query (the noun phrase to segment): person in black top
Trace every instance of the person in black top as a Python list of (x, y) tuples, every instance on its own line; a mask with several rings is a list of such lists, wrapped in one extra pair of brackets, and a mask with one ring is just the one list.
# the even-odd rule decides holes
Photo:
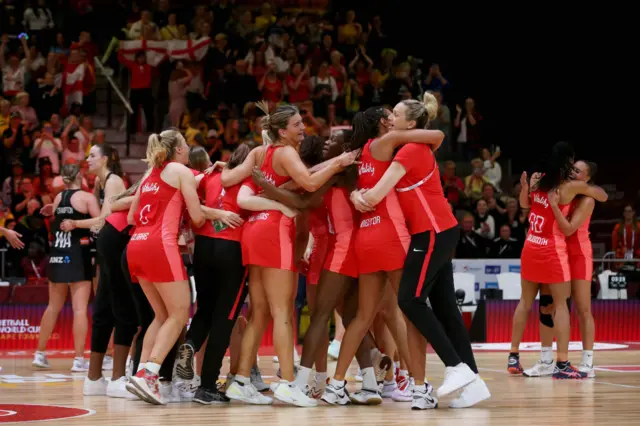
[(511, 237), (511, 227), (507, 224), (503, 224), (500, 228), (499, 237), (493, 240), (489, 252), (489, 258), (512, 259), (519, 259), (521, 254), (522, 246), (517, 240)]
[(65, 189), (54, 199), (53, 208), (55, 218), (52, 227), (53, 243), (51, 248), (47, 274), (49, 279), (49, 305), (42, 316), (38, 346), (32, 364), (37, 367), (48, 368), (49, 364), (45, 354), (46, 344), (52, 332), (59, 313), (64, 305), (70, 287), (74, 318), (73, 330), (76, 355), (71, 371), (76, 372), (88, 371), (88, 364), (84, 359), (84, 351), (88, 328), (87, 307), (91, 289), (91, 257), (89, 251), (89, 230), (75, 229), (65, 232), (59, 227), (65, 219), (78, 220), (98, 216), (100, 211), (96, 198), (90, 193), (81, 190), (82, 179), (78, 164), (70, 164), (63, 167), (62, 173)]
[(455, 254), (455, 258), (464, 259), (476, 259), (485, 257), (487, 252), (486, 240), (474, 231), (474, 218), (471, 214), (467, 214), (463, 219), (462, 224), (462, 231), (460, 235), (460, 240), (457, 246)]

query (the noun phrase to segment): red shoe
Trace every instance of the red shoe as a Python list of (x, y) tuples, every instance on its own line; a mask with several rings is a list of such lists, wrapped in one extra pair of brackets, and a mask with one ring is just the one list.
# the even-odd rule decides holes
[(143, 369), (136, 373), (137, 374), (129, 379), (139, 392), (145, 397), (142, 399), (156, 405), (166, 405), (166, 403), (160, 394), (159, 389), (159, 376), (146, 369)]

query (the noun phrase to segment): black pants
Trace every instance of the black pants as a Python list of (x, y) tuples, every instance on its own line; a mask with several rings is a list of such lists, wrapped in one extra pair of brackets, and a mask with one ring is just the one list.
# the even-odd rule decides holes
[(133, 299), (121, 267), (121, 256), (130, 238), (127, 230), (120, 232), (107, 222), (101, 230), (97, 240), (97, 250), (100, 267), (100, 274), (97, 292), (93, 306), (92, 332), (91, 339), (91, 352), (106, 353), (112, 331), (114, 330), (114, 345), (130, 346), (138, 326)]
[(186, 339), (193, 343), (195, 349), (199, 350), (206, 338), (209, 337), (206, 348), (201, 377), (201, 387), (214, 391), (224, 357), (229, 344), (232, 331), (248, 291), (245, 284), (246, 278), (246, 270), (242, 264), (241, 246), (239, 242), (200, 236), (196, 236), (194, 255), (194, 277), (196, 284), (198, 308), (192, 320)]
[[(459, 229), (456, 227), (436, 234), (433, 230), (413, 235), (407, 256), (400, 285), (398, 299), (399, 305), (405, 315), (429, 342), (445, 365), (450, 368), (464, 361), (476, 374), (477, 370), (467, 330), (456, 302), (453, 278), (452, 256), (459, 238)], [(431, 307), (425, 302), (428, 297)]]
[[(140, 330), (135, 343), (135, 352), (133, 360), (133, 373), (137, 371), (141, 355), (145, 333), (154, 318), (154, 312), (140, 285), (136, 283), (132, 283), (129, 271), (125, 248), (121, 258), (121, 265), (124, 276), (129, 286), (133, 300)], [(164, 380), (172, 380), (173, 367), (178, 347), (178, 342), (176, 342), (162, 364), (159, 375)]]
[(144, 111), (146, 122), (146, 127), (147, 131), (153, 131), (155, 118), (154, 115), (154, 100), (152, 94), (152, 89), (130, 89), (130, 103), (133, 113), (129, 119), (128, 128), (129, 132), (132, 134), (136, 133), (139, 120), (140, 108)]

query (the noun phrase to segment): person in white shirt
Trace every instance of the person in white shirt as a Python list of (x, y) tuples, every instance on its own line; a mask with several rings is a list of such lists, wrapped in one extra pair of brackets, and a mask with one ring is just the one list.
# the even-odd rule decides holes
[(141, 14), (141, 19), (138, 21), (132, 24), (128, 32), (128, 38), (131, 40), (139, 40), (145, 33), (145, 28), (150, 26), (155, 40), (162, 40), (158, 27), (152, 20), (152, 15), (148, 10), (144, 10)]
[(54, 174), (58, 174), (60, 170), (59, 164), (60, 160), (60, 154), (63, 150), (61, 139), (53, 137), (53, 129), (50, 123), (45, 122), (42, 130), (41, 137), (35, 141), (31, 154), (32, 157), (43, 158), (49, 158), (51, 165), (52, 171)]
[(8, 61), (5, 61), (5, 56), (9, 40), (6, 34), (2, 36), (0, 47), (0, 68), (2, 71), (2, 84), (3, 92), (6, 98), (10, 98), (25, 90), (25, 74), (31, 64), (31, 59), (30, 50), (28, 45), (26, 36), (20, 37), (20, 41), (26, 56), (26, 60), (21, 64), (19, 56), (15, 53), (9, 54)]
[(501, 153), (498, 146), (493, 154), (488, 149), (484, 148), (481, 153), (483, 162), (484, 174), (493, 185), (496, 190), (501, 192), (500, 185), (502, 177), (502, 172), (500, 164), (497, 161)]
[(47, 8), (45, 0), (38, 0), (38, 7), (29, 7), (25, 9), (23, 16), (23, 24), (26, 30), (30, 32), (39, 31), (54, 28), (54, 22), (51, 10)]

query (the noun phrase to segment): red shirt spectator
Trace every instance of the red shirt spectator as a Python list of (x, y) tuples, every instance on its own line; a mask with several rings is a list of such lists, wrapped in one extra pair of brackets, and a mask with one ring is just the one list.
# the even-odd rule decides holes
[(151, 88), (153, 75), (154, 75), (155, 68), (146, 63), (146, 53), (143, 51), (136, 52), (134, 61), (127, 59), (119, 50), (118, 54), (118, 58), (121, 63), (130, 69), (131, 73), (131, 80), (130, 89), (147, 89)]
[(301, 63), (296, 63), (292, 69), (292, 73), (287, 76), (285, 81), (289, 96), (289, 102), (294, 104), (306, 101), (310, 99), (309, 78), (309, 72), (308, 68), (302, 69)]
[(461, 178), (455, 175), (456, 167), (455, 163), (452, 161), (445, 162), (444, 172), (442, 175), (442, 180), (445, 194), (448, 200), (454, 207), (458, 206), (464, 193), (465, 185)]
[(283, 84), (281, 80), (277, 77), (274, 69), (270, 69), (267, 74), (259, 84), (259, 89), (261, 89), (264, 100), (271, 102), (278, 103), (282, 101), (283, 93)]

